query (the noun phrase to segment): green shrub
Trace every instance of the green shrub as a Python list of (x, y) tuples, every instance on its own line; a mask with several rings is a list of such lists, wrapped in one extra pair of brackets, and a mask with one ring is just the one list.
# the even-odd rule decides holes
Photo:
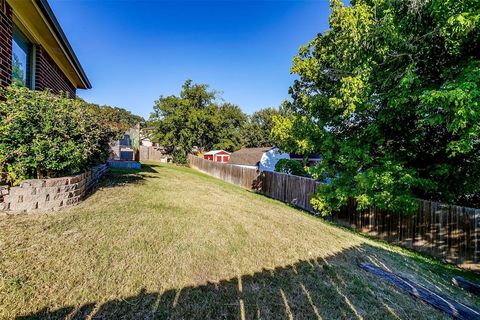
[(296, 160), (285, 159), (281, 159), (276, 163), (275, 167), (275, 171), (278, 172), (294, 175), (299, 176), (308, 176), (308, 174), (305, 169), (300, 162)]
[(70, 99), (63, 95), (55, 95), (48, 91), (40, 92), (13, 86), (2, 90), (3, 101), (0, 102), (0, 172), (4, 173), (4, 182), (14, 185), (25, 179), (38, 178), (47, 178), (75, 174), (80, 172), (88, 167), (105, 161), (108, 157), (108, 143), (115, 136), (115, 132), (105, 125), (99, 115), (97, 108), (79, 99)]

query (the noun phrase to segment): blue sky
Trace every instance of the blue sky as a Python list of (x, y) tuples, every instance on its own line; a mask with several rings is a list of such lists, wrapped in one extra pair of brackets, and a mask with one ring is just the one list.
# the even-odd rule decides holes
[(121, 107), (148, 118), (155, 100), (161, 95), (177, 94), (186, 78), (198, 83), (207, 83), (214, 89), (221, 91), (223, 99), (239, 105), (246, 114), (265, 107), (277, 106), (288, 97), (288, 89), (294, 78), (289, 71), (293, 57), (301, 46), (328, 28), (328, 1), (146, 1), (66, 1), (50, 0), (49, 2), (93, 85), (92, 90), (79, 90), (78, 95), (91, 102)]

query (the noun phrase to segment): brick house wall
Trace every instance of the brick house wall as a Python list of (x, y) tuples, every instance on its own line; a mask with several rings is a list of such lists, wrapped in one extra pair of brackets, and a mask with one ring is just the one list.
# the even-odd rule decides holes
[(12, 41), (13, 28), (12, 19), (12, 12), (11, 8), (5, 0), (0, 0), (0, 87), (7, 86), (11, 83), (11, 74)]
[[(65, 75), (50, 56), (41, 45), (37, 44), (35, 46), (35, 88), (37, 90), (51, 89), (55, 93), (59, 93), (60, 91), (67, 92), (71, 97), (75, 97), (76, 93), (76, 88)], [(13, 29), (12, 10), (9, 4), (4, 0), (0, 0), (0, 87), (11, 85), (12, 61), (12, 47)]]
[(59, 93), (61, 91), (69, 93), (70, 97), (75, 97), (76, 93), (76, 87), (72, 84), (50, 56), (40, 45), (36, 45), (36, 59), (35, 82), (35, 90), (43, 90), (49, 88), (55, 93)]

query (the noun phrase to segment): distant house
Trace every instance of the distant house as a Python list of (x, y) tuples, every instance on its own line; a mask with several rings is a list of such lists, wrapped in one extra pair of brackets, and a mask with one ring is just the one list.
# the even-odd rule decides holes
[(152, 147), (153, 146), (159, 146), (159, 145), (158, 141), (157, 143), (153, 142), (156, 130), (154, 127), (144, 127), (140, 129), (140, 146)]
[(151, 147), (153, 146), (153, 143), (149, 137), (141, 137), (140, 141), (140, 145), (142, 146)]
[(277, 162), (281, 159), (289, 159), (290, 157), (288, 153), (284, 153), (280, 151), (277, 147), (264, 147), (262, 148), (244, 148), (240, 150), (234, 152), (230, 155), (230, 159), (229, 164), (237, 165), (238, 166), (256, 168), (261, 171), (275, 171), (275, 166)]
[(134, 160), (134, 150), (133, 133), (133, 128), (123, 135), (121, 139), (115, 141), (110, 144), (110, 160), (121, 160), (130, 161)]
[(0, 88), (13, 84), (37, 90), (51, 89), (54, 93), (67, 92), (71, 97), (75, 97), (77, 88), (90, 89), (91, 85), (83, 69), (52, 10), (46, 0), (0, 0)]
[(204, 154), (203, 158), (206, 160), (214, 161), (218, 162), (225, 163), (229, 162), (230, 157), (230, 153), (226, 151), (222, 150), (213, 150)]
[(110, 160), (118, 160), (135, 161), (139, 161), (139, 150), (141, 145), (141, 141), (142, 135), (141, 136), (140, 122), (135, 127), (131, 128), (125, 132), (123, 136), (118, 140), (110, 143)]

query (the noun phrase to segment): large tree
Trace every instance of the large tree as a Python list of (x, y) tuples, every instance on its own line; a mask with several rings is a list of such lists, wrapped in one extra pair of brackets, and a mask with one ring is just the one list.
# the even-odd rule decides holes
[(283, 109), (269, 108), (265, 108), (257, 111), (248, 117), (248, 120), (245, 124), (242, 129), (242, 135), (243, 145), (246, 147), (265, 147), (272, 146), (276, 145), (276, 144), (271, 135), (272, 130), (274, 125), (273, 120), (274, 117), (284, 114)]
[(219, 106), (216, 119), (217, 135), (215, 138), (213, 147), (216, 149), (223, 149), (229, 151), (235, 151), (239, 149), (243, 146), (242, 135), (242, 129), (245, 125), (247, 121), (247, 117), (238, 106), (228, 103), (224, 103)]
[[(133, 114), (129, 111), (123, 108), (104, 105), (101, 106), (96, 104), (90, 103), (85, 103), (85, 108), (96, 114), (98, 118), (101, 125), (107, 130), (111, 131), (112, 139), (119, 139), (125, 132), (139, 123), (143, 123), (145, 120), (140, 116)], [(76, 99), (84, 101), (79, 98)]]
[(296, 116), (277, 117), (274, 133), (284, 149), (303, 153), (320, 152), (323, 156), (323, 162), (312, 171), (320, 179), (330, 178), (332, 183), (321, 187), (313, 201), (318, 210), (325, 213), (338, 209), (351, 197), (356, 199), (360, 207), (375, 206), (403, 212), (416, 210), (416, 197), (475, 206), (480, 206), (480, 4), (479, 0), (352, 0), (349, 6), (338, 0), (331, 0), (330, 30), (318, 36), (300, 50), (293, 63), (292, 72), (299, 76), (290, 89)]
[(221, 148), (229, 151), (233, 151), (241, 147), (240, 130), (246, 120), (246, 116), (239, 107), (228, 103), (220, 103), (217, 92), (210, 90), (207, 84), (194, 84), (191, 80), (187, 80), (183, 86), (179, 96), (162, 96), (156, 101), (149, 121), (156, 129), (156, 139), (171, 151), (174, 157), (174, 161), (181, 163), (186, 161), (186, 156), (195, 147), (203, 151), (215, 148)]

